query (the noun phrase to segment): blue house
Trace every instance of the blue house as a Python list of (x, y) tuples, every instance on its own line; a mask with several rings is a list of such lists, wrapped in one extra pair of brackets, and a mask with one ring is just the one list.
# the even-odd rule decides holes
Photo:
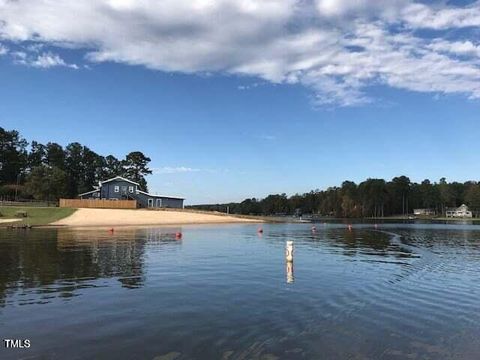
[(97, 199), (120, 200), (137, 200), (138, 207), (149, 208), (184, 208), (184, 198), (151, 194), (140, 190), (140, 185), (135, 182), (117, 175), (116, 177), (103, 181), (99, 182), (99, 184), (94, 190), (78, 195), (79, 199)]

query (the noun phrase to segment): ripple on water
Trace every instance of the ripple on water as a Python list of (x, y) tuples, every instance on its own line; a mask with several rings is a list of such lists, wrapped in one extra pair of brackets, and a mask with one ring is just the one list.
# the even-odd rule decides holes
[[(477, 354), (480, 316), (478, 273), (480, 254), (480, 232), (474, 228), (423, 227), (407, 225), (374, 227), (360, 224), (349, 231), (342, 225), (319, 226), (313, 235), (309, 225), (265, 225), (262, 237), (257, 236), (255, 225), (182, 228), (183, 238), (178, 241), (173, 234), (180, 229), (121, 229), (113, 234), (99, 230), (35, 230), (23, 233), (22, 238), (0, 231), (0, 324), (12, 334), (27, 334), (35, 339), (37, 357), (57, 353), (69, 357), (76, 356), (72, 349), (82, 347), (85, 358), (232, 359), (378, 358), (467, 359)], [(286, 239), (295, 241), (295, 260), (290, 268), (285, 267), (284, 248)], [(57, 341), (32, 330), (40, 326), (49, 334), (56, 334)]]

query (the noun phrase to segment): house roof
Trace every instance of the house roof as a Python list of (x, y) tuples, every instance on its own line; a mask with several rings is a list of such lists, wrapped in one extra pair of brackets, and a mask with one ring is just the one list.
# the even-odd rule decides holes
[(101, 189), (96, 189), (94, 190), (80, 194), (77, 195), (80, 196), (81, 196), (97, 192), (101, 191), (99, 190)]
[[(140, 184), (120, 176), (116, 176), (116, 177), (102, 181), (99, 182), (100, 186), (105, 183), (111, 182), (112, 181), (119, 180), (131, 183), (140, 186)], [(183, 200), (186, 198), (175, 196), (155, 195), (139, 190), (137, 190), (137, 193), (141, 193), (148, 196), (159, 198), (163, 198), (176, 199)], [(97, 188), (97, 189), (77, 195), (80, 196), (87, 195), (92, 193), (99, 192), (101, 188)]]
[(167, 198), (172, 199), (176, 199), (183, 200), (186, 198), (175, 196), (157, 195), (152, 194), (139, 190), (137, 190), (137, 193), (141, 193), (148, 196), (155, 197)]
[(447, 207), (446, 210), (449, 211), (460, 211), (464, 210), (468, 211), (469, 209), (469, 207), (467, 205), (463, 204), (461, 206), (457, 207)]
[(102, 184), (116, 180), (120, 180), (125, 181), (136, 185), (140, 185), (138, 183), (125, 178), (120, 176), (116, 176), (116, 177), (106, 180), (102, 181), (100, 181), (100, 184)]

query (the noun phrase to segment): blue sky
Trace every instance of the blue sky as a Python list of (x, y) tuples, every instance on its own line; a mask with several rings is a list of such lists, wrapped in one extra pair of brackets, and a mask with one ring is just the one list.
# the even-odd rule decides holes
[[(290, 194), (336, 185), (347, 179), (361, 181), (368, 177), (388, 178), (404, 174), (415, 180), (446, 178), (461, 181), (479, 178), (480, 50), (477, 39), (480, 26), (480, 2), (431, 2), (425, 4), (404, 0), (383, 6), (373, 1), (318, 1), (311, 4), (318, 14), (305, 16), (292, 1), (269, 0), (265, 6), (251, 0), (249, 8), (234, 7), (239, 2), (223, 0), (205, 9), (204, 2), (165, 1), (152, 11), (159, 17), (145, 18), (142, 5), (156, 6), (149, 2), (109, 1), (100, 11), (106, 18), (96, 18), (95, 2), (75, 9), (76, 21), (83, 30), (63, 19), (69, 3), (32, 2), (0, 3), (0, 127), (19, 130), (28, 140), (53, 141), (65, 145), (76, 140), (103, 155), (121, 156), (138, 149), (151, 157), (154, 174), (148, 178), (150, 191), (170, 195), (184, 195), (188, 203), (225, 202), (283, 192)], [(208, 20), (221, 14), (225, 22), (221, 30), (210, 27)], [(115, 20), (120, 15), (135, 24), (127, 33)], [(190, 23), (181, 12), (189, 11), (197, 16)], [(101, 20), (106, 29), (88, 25)]]

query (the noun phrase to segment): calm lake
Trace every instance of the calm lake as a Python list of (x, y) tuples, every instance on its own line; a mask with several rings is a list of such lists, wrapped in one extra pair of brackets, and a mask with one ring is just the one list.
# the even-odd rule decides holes
[[(190, 226), (166, 228), (126, 228), (110, 233), (105, 229), (70, 230), (66, 229), (0, 230), (0, 339), (30, 339), (31, 346), (27, 349), (0, 349), (0, 359), (154, 359), (158, 360), (207, 359), (478, 359), (480, 355), (480, 225), (383, 224), (379, 226), (355, 224), (351, 232), (342, 224), (317, 224), (317, 233), (312, 233), (309, 224), (272, 224), (263, 226), (264, 234), (257, 234), (257, 225)], [(292, 268), (285, 263), (285, 240), (293, 240), (295, 245), (294, 262)], [(183, 232), (182, 240), (175, 240), (175, 231)]]

